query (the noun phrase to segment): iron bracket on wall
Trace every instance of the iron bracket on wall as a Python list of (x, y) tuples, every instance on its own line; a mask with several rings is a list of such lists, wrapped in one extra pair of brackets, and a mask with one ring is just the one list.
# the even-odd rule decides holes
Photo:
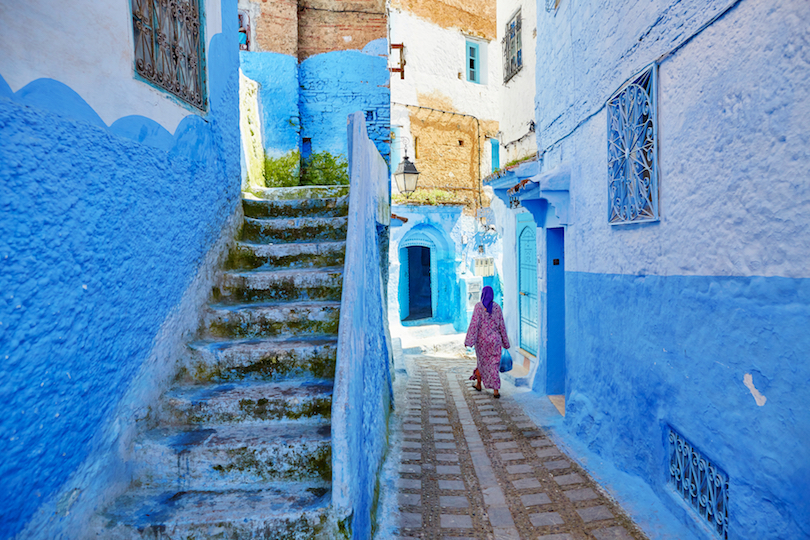
[(404, 54), (404, 43), (390, 44), (390, 50), (399, 49), (399, 68), (387, 68), (391, 72), (400, 73), (400, 77), (404, 80), (405, 76), (405, 68), (406, 62)]

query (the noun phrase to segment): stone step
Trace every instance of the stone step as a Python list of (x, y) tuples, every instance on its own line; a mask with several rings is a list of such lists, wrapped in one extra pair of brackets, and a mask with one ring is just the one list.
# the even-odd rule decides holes
[(133, 453), (137, 458), (133, 466), (133, 483), (145, 487), (159, 487), (181, 491), (226, 489), (234, 485), (253, 485), (270, 481), (315, 479), (325, 481), (331, 480), (331, 453), (330, 424), (296, 421), (174, 427), (162, 427), (147, 432), (135, 441)]
[(299, 336), (281, 339), (254, 339), (227, 341), (201, 341), (189, 344), (191, 355), (188, 366), (178, 379), (187, 381), (206, 382), (256, 381), (267, 380), (284, 380), (292, 378), (312, 377), (318, 379), (329, 379), (334, 378), (337, 346), (337, 336)]
[(124, 540), (145, 539), (176, 540), (223, 538), (277, 539), (298, 540), (319, 538), (326, 524), (331, 500), (331, 493), (328, 487), (318, 482), (284, 482), (267, 484), (255, 489), (232, 489), (225, 491), (179, 491), (135, 490), (118, 499), (102, 516), (104, 523), (95, 536), (109, 540)]
[(163, 402), (165, 410), (164, 418), (175, 425), (186, 424), (215, 424), (277, 420), (295, 420), (299, 419), (322, 420), (331, 418), (332, 388), (334, 383), (330, 380), (311, 381), (259, 382), (224, 383), (209, 385), (182, 386), (174, 388), (165, 394)]
[(333, 186), (300, 186), (280, 188), (253, 188), (254, 193), (243, 193), (243, 199), (249, 199), (279, 200), (300, 199), (327, 198), (343, 197), (349, 194), (349, 185), (335, 185)]
[(231, 249), (225, 269), (241, 269), (248, 270), (264, 268), (296, 268), (344, 266), (346, 241), (332, 241), (330, 242), (259, 244), (244, 242), (237, 242), (235, 247)]
[(273, 270), (258, 270), (242, 272), (227, 272), (223, 274), (220, 284), (218, 300), (223, 303), (269, 302), (290, 301), (340, 301), (343, 281), (342, 267), (316, 268)]
[(264, 338), (333, 334), (338, 332), (340, 301), (302, 301), (300, 302), (268, 303), (263, 304), (209, 305), (205, 310), (203, 325), (210, 337), (236, 339), (249, 338)]
[(244, 216), (252, 218), (276, 218), (305, 216), (314, 217), (342, 217), (348, 215), (349, 205), (348, 196), (343, 197), (300, 199), (283, 199), (269, 200), (243, 199)]
[(261, 219), (245, 217), (241, 235), (241, 240), (257, 243), (310, 243), (314, 241), (340, 241), (346, 239), (348, 221), (348, 217), (309, 217)]

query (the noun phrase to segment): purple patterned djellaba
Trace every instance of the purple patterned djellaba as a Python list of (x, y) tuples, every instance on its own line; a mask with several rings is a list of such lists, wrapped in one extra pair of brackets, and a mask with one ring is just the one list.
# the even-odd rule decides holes
[(482, 302), (476, 303), (465, 341), (465, 346), (475, 346), (477, 361), (477, 367), (484, 385), (488, 388), (496, 390), (500, 388), (499, 366), (503, 347), (509, 349), (510, 345), (505, 326), (502, 311), (499, 305), (492, 300), (491, 287), (485, 287), (482, 293)]

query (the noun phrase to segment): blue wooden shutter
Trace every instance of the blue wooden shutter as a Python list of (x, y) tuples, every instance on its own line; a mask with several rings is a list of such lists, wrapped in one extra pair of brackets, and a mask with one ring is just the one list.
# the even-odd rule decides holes
[(467, 41), (466, 43), (467, 57), (467, 80), (471, 82), (480, 83), (480, 62), (479, 45), (473, 42)]
[(491, 146), (491, 150), (492, 172), (496, 171), (500, 167), (499, 160), (499, 139), (490, 139)]

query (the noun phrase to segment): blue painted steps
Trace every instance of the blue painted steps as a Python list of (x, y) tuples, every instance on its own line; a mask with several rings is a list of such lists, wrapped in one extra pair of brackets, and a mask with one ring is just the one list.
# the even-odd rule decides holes
[(348, 206), (347, 189), (342, 186), (262, 189), (263, 199), (243, 199), (244, 224), (208, 306), (203, 310), (198, 337), (189, 343), (173, 388), (164, 394), (133, 446), (132, 488), (99, 516), (103, 523), (96, 536), (113, 539), (158, 538), (165, 540), (196, 538), (307, 539), (331, 536), (331, 407), (343, 273)]

